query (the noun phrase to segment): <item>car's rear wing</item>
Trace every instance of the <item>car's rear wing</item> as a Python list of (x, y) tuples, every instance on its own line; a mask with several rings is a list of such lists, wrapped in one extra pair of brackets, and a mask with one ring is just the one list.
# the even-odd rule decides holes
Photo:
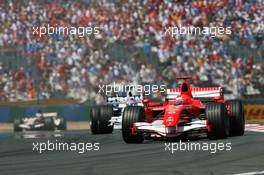
[[(221, 87), (201, 87), (203, 88), (197, 87), (192, 87), (191, 90), (193, 98), (198, 98), (198, 99), (202, 98), (207, 99), (217, 97), (222, 97), (223, 95), (223, 88)], [(166, 92), (166, 100), (172, 100), (176, 99), (176, 98), (180, 93), (180, 88), (173, 88), (171, 89), (167, 89)]]
[(129, 101), (130, 100), (140, 101), (143, 100), (143, 96), (141, 95), (135, 95), (131, 96), (108, 96), (106, 100), (108, 104), (109, 103), (125, 103)]
[(48, 112), (40, 114), (44, 117), (54, 117), (58, 116), (58, 113), (56, 112)]

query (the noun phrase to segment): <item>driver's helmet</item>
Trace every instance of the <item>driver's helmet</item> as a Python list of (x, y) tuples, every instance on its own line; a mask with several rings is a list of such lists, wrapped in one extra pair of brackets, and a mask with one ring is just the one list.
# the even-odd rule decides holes
[(130, 103), (136, 102), (135, 101), (135, 100), (133, 95), (131, 91), (129, 91), (127, 95), (128, 101)]

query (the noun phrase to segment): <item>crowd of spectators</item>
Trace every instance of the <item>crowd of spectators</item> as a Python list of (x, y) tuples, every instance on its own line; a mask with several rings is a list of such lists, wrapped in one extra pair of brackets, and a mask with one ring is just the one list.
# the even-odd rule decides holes
[[(14, 0), (8, 1), (0, 0), (0, 49), (15, 49), (19, 51), (21, 58), (25, 60), (25, 64), (35, 65), (37, 72), (22, 65), (16, 70), (12, 70), (4, 65), (0, 64), (0, 100), (10, 99), (15, 100), (19, 99), (23, 100), (39, 98), (51, 98), (55, 97), (89, 99), (96, 101), (101, 101), (102, 97), (98, 93), (98, 84), (125, 83), (163, 83), (171, 87), (176, 86), (174, 79), (176, 75), (193, 75), (196, 82), (203, 81), (208, 81), (213, 84), (221, 84), (232, 90), (234, 96), (242, 96), (249, 92), (258, 93), (258, 88), (264, 87), (264, 71), (263, 58), (261, 63), (255, 63), (254, 58), (249, 55), (239, 58), (231, 56), (224, 43), (230, 43), (234, 45), (245, 45), (249, 48), (257, 49), (263, 52), (264, 10), (264, 2), (260, 0), (245, 1), (241, 0), (205, 0), (189, 1), (151, 0), (126, 0), (112, 1), (106, 0), (60, 1), (42, 1), (30, 0), (26, 1)], [(232, 34), (213, 37), (192, 35), (173, 37), (163, 34), (168, 27), (181, 25), (201, 27), (206, 26), (216, 26), (231, 27)], [(101, 34), (82, 37), (76, 35), (64, 35), (54, 34), (40, 37), (33, 34), (33, 27), (49, 25), (54, 26), (98, 26)], [(148, 61), (134, 55), (121, 61), (109, 56), (105, 49), (116, 43), (125, 43), (123, 47), (132, 47), (141, 46)], [(152, 64), (152, 52), (157, 55), (157, 61), (159, 66)]]

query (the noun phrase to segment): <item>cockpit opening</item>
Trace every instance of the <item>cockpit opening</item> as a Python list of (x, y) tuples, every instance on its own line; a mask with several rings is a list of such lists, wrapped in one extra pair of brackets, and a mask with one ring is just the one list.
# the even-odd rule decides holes
[(188, 87), (186, 83), (185, 82), (182, 86), (182, 92), (187, 92), (188, 91)]

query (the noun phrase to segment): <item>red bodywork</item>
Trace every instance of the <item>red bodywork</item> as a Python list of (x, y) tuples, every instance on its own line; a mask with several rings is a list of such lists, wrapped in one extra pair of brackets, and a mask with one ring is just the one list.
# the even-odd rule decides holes
[[(193, 88), (191, 88), (189, 83), (185, 80), (190, 78), (188, 77), (180, 77), (184, 81), (180, 84), (180, 88), (174, 89), (175, 91), (179, 91), (179, 95), (175, 99), (171, 100), (166, 100), (163, 104), (156, 102), (151, 102), (148, 100), (142, 100), (145, 106), (145, 110), (146, 122), (151, 123), (156, 120), (163, 119), (163, 124), (167, 127), (174, 127), (181, 123), (188, 123), (194, 118), (200, 118), (204, 115), (206, 105), (199, 99), (194, 99), (192, 93)], [(230, 116), (230, 108), (228, 102), (224, 98), (222, 92), (221, 95), (216, 97), (210, 98), (211, 102), (218, 102), (225, 103), (227, 106), (228, 116)], [(206, 129), (210, 129), (208, 122), (206, 122)], [(136, 132), (136, 127), (132, 128), (132, 132)], [(206, 91), (206, 88), (201, 88), (200, 87), (201, 91)], [(207, 88), (208, 90), (216, 88)], [(196, 90), (199, 91), (198, 87)]]

